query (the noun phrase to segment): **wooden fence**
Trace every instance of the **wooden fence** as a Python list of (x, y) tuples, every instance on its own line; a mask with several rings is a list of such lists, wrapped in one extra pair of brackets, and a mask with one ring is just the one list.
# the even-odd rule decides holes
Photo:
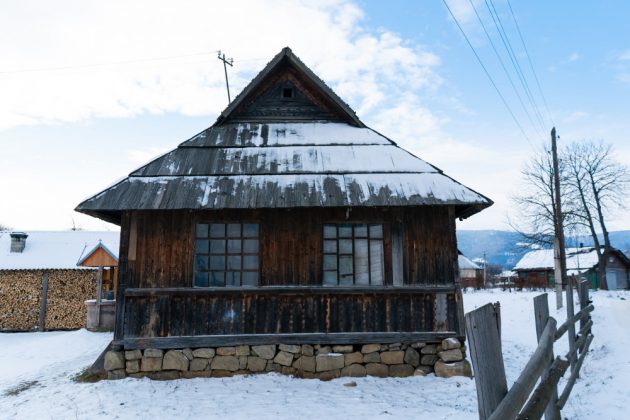
[[(593, 338), (591, 331), (593, 323), (590, 314), (594, 308), (589, 302), (587, 281), (583, 281), (579, 286), (580, 311), (558, 327), (555, 319), (549, 316), (547, 293), (534, 297), (534, 309), (538, 346), (513, 386), (508, 390), (501, 348), (500, 330), (500, 307), (496, 304), (488, 304), (465, 315), (466, 327), (477, 390), (480, 419), (541, 419), (544, 413), (546, 420), (561, 420), (560, 411), (564, 406), (576, 381)], [(569, 340), (570, 350), (563, 358), (554, 356), (553, 344), (565, 335), (578, 320), (580, 324), (578, 335)], [(571, 365), (571, 372), (561, 393), (558, 395), (557, 384)]]

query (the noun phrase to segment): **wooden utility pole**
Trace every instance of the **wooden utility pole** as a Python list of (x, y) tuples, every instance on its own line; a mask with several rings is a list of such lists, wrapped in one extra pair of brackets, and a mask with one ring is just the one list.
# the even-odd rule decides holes
[[(554, 250), (555, 264), (556, 298), (558, 309), (562, 307), (562, 287), (566, 287), (567, 315), (567, 319), (572, 319), (574, 315), (573, 296), (573, 290), (568, 279), (566, 269), (566, 256), (565, 241), (563, 227), (563, 216), (561, 202), (560, 180), (558, 158), (557, 154), (556, 133), (555, 126), (551, 131), (554, 180), (554, 188), (555, 228)], [(575, 347), (575, 328), (574, 323), (570, 323), (568, 334), (570, 351), (572, 354)], [(575, 368), (576, 358), (574, 356), (570, 359), (572, 372)], [(560, 291), (558, 294), (558, 286), (560, 286)]]
[(227, 65), (233, 66), (233, 58), (226, 58), (225, 53), (222, 54), (221, 51), (218, 51), (218, 59), (222, 61), (223, 62), (225, 75), (226, 84), (228, 99), (228, 104), (232, 102), (231, 101), (229, 86), (227, 70)]
[(566, 259), (564, 245), (560, 246), (558, 232), (560, 231), (563, 239), (562, 229), (561, 210), (559, 184), (559, 173), (557, 156), (556, 135), (555, 127), (553, 127), (551, 132), (552, 146), (552, 162), (553, 167), (552, 171), (553, 185), (552, 189), (553, 193), (553, 204), (554, 226), (554, 272), (555, 286), (556, 308), (560, 310), (563, 306), (563, 296), (562, 298), (564, 280), (562, 272), (566, 272)]
[(486, 253), (484, 250), (483, 259), (483, 288), (485, 289), (487, 286), (487, 268)]

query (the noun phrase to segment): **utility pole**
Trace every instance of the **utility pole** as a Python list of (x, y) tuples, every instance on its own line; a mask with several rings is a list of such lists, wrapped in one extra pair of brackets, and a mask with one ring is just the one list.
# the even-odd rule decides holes
[[(556, 131), (554, 126), (551, 131), (554, 180), (554, 188), (555, 228), (554, 250), (555, 264), (556, 300), (558, 309), (562, 307), (562, 286), (566, 286), (567, 316), (568, 321), (574, 317), (573, 293), (573, 289), (568, 279), (566, 269), (566, 254), (564, 233), (563, 226), (563, 218), (561, 202), (560, 179), (556, 140)], [(568, 332), (569, 346), (571, 353), (575, 348), (575, 324), (570, 321)], [(572, 371), (575, 369), (576, 361), (575, 353), (571, 358), (570, 362)]]
[(483, 267), (484, 271), (483, 272), (483, 288), (485, 289), (487, 286), (487, 268), (486, 253), (484, 250), (483, 259)]
[(217, 58), (223, 62), (225, 75), (226, 84), (228, 99), (228, 104), (232, 102), (231, 101), (229, 86), (227, 70), (227, 65), (233, 67), (233, 58), (227, 58), (227, 60), (224, 52), (223, 55), (219, 49), (218, 53), (218, 57)]
[(554, 226), (554, 272), (555, 286), (556, 308), (560, 310), (563, 306), (563, 299), (562, 295), (563, 291), (564, 280), (562, 272), (566, 272), (566, 258), (564, 244), (560, 245), (559, 240), (559, 232), (563, 239), (561, 212), (559, 184), (559, 175), (557, 155), (556, 136), (556, 131), (554, 126), (551, 132), (552, 146), (552, 153), (553, 171), (552, 175), (553, 181), (553, 204)]

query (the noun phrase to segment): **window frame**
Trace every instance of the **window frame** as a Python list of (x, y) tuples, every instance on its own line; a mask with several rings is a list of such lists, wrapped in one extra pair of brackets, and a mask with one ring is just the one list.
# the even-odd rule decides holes
[[(376, 288), (389, 286), (386, 267), (387, 263), (386, 235), (388, 231), (387, 223), (383, 221), (327, 221), (322, 223), (320, 230), (322, 241), (321, 283), (322, 287), (341, 288), (345, 287), (368, 288)], [(357, 255), (355, 251), (355, 244), (357, 239), (366, 241), (367, 277), (367, 283), (358, 283), (357, 274)], [(381, 283), (373, 283), (372, 252), (372, 241), (376, 241), (380, 242), (381, 278)], [(352, 282), (348, 284), (341, 283), (340, 268), (340, 257), (346, 257), (351, 255), (352, 263)], [(336, 255), (336, 269), (326, 269), (325, 260), (327, 255)], [(351, 252), (341, 252), (340, 247), (340, 240), (347, 239), (351, 241)], [(336, 273), (336, 284), (326, 283), (326, 272)], [(339, 231), (344, 225), (351, 228), (351, 237), (340, 236)], [(335, 229), (335, 236), (327, 238), (325, 232), (326, 226), (333, 226)], [(326, 251), (326, 241), (334, 241), (336, 245), (335, 252)], [(381, 230), (380, 237), (376, 236), (372, 236), (370, 228), (374, 226), (380, 226)], [(356, 227), (365, 225), (366, 235), (362, 236), (356, 234)]]
[[(196, 221), (193, 226), (194, 241), (193, 246), (193, 256), (192, 287), (199, 289), (210, 289), (214, 288), (225, 289), (233, 288), (240, 289), (246, 288), (248, 289), (260, 287), (261, 267), (261, 260), (260, 239), (261, 225), (260, 221), (246, 220), (213, 220), (209, 221)], [(211, 257), (223, 257), (223, 269), (211, 269)], [(223, 273), (223, 284), (212, 284), (211, 272)], [(197, 285), (196, 279), (197, 273), (207, 273), (207, 286)], [(256, 252), (245, 252), (245, 241), (256, 240)], [(245, 268), (245, 259), (249, 256), (256, 256), (256, 268)], [(228, 273), (239, 273), (239, 284), (228, 284)], [(244, 284), (244, 273), (256, 273), (254, 284)], [(212, 252), (212, 241), (222, 241), (223, 252)], [(240, 257), (239, 269), (230, 268), (229, 257)], [(206, 269), (197, 270), (197, 257), (207, 258)], [(203, 252), (198, 252), (196, 242), (200, 240), (207, 240), (207, 249)], [(223, 225), (223, 234), (213, 236), (211, 229), (213, 225)], [(239, 233), (236, 237), (229, 234), (229, 225), (239, 225)], [(256, 235), (246, 234), (245, 225), (256, 225)], [(239, 251), (230, 251), (230, 241), (239, 240)], [(199, 225), (206, 225), (207, 231), (205, 236), (199, 236)]]

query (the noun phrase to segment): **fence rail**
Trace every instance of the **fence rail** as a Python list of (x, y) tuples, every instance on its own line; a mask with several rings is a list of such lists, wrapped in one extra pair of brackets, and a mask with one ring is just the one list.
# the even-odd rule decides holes
[[(588, 286), (585, 281), (580, 284), (578, 289), (581, 310), (558, 327), (555, 319), (549, 315), (547, 293), (534, 297), (534, 310), (538, 346), (516, 381), (508, 390), (501, 348), (500, 331), (500, 307), (496, 304), (488, 304), (465, 315), (466, 327), (477, 388), (480, 419), (541, 419), (544, 413), (546, 420), (561, 420), (561, 411), (569, 397), (593, 339), (591, 331), (593, 324), (590, 314), (595, 309), (588, 299)], [(554, 343), (564, 336), (579, 321), (581, 326), (576, 337), (569, 337), (570, 351), (563, 357), (554, 357)], [(564, 388), (559, 397), (557, 387), (560, 380), (565, 374), (571, 365), (571, 371)]]

